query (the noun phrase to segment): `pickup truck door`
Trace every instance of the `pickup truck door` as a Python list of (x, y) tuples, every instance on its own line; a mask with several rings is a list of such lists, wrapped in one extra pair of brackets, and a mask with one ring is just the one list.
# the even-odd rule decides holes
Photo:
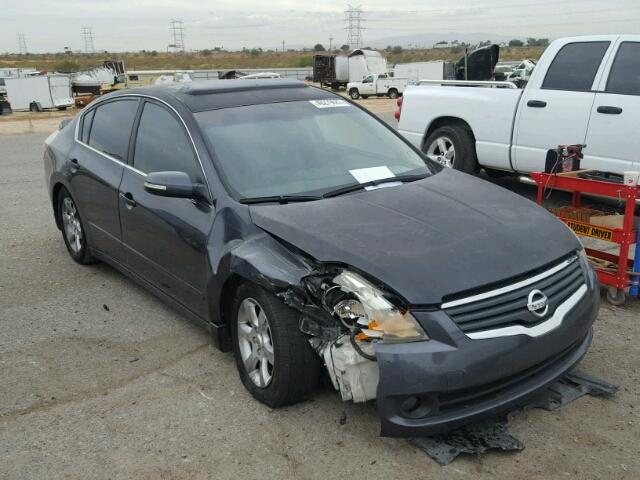
[(552, 51), (548, 51), (536, 68), (532, 80), (525, 89), (519, 104), (513, 136), (512, 157), (516, 171), (527, 172), (544, 170), (546, 151), (562, 144), (581, 144), (585, 142), (589, 119), (596, 94), (595, 89), (599, 83), (607, 56), (613, 42), (609, 36), (601, 40), (575, 41), (559, 45)]
[(595, 97), (586, 139), (583, 166), (600, 170), (621, 173), (632, 168), (637, 171), (640, 164), (640, 36), (635, 36), (631, 38), (623, 36), (617, 45), (616, 52), (610, 58)]
[(363, 95), (376, 95), (376, 85), (377, 83), (373, 75), (369, 75), (364, 77), (361, 85), (360, 94)]

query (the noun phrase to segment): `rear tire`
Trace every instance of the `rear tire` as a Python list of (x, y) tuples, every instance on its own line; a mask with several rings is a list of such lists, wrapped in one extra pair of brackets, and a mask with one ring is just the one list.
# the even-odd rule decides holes
[(356, 100), (360, 98), (360, 94), (357, 88), (353, 88), (349, 91), (349, 95), (351, 99)]
[(306, 337), (298, 328), (300, 313), (288, 307), (278, 298), (257, 285), (245, 283), (238, 288), (235, 296), (230, 323), (236, 362), (242, 383), (255, 399), (273, 408), (300, 402), (310, 397), (318, 386), (321, 369), (320, 359), (310, 346)]
[(397, 99), (399, 95), (399, 93), (397, 89), (393, 88), (389, 90), (388, 93), (389, 98), (393, 99)]
[(66, 188), (62, 187), (58, 195), (57, 209), (62, 228), (62, 234), (65, 245), (72, 259), (78, 263), (85, 265), (96, 262), (90, 253), (90, 249), (87, 240), (85, 226), (81, 218), (75, 201)]
[[(477, 173), (478, 165), (475, 147), (475, 142), (469, 130), (458, 125), (446, 125), (438, 128), (431, 133), (426, 140), (423, 146), (423, 152), (431, 159), (448, 167), (471, 174)], [(446, 145), (447, 149), (443, 153), (438, 145)], [(451, 154), (451, 146), (453, 150)]]

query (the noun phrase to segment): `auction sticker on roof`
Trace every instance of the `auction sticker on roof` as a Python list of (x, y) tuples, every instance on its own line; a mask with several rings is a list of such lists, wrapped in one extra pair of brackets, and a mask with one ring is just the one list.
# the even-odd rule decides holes
[(567, 220), (565, 222), (569, 228), (571, 228), (576, 235), (581, 235), (607, 241), (611, 241), (613, 236), (613, 231), (611, 230), (595, 226), (588, 224)]
[(321, 100), (310, 100), (309, 102), (318, 108), (328, 108), (341, 107), (345, 107), (349, 106), (349, 103), (343, 100), (339, 99), (323, 99)]

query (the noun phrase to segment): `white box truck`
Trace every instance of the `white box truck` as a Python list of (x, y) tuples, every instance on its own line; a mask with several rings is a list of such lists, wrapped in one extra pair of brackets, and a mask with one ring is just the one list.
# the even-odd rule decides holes
[(54, 108), (63, 110), (74, 105), (71, 90), (70, 76), (66, 75), (59, 75), (55, 74), (20, 78), (9, 78), (5, 79), (6, 89), (6, 96), (14, 111), (26, 110), (37, 111)]

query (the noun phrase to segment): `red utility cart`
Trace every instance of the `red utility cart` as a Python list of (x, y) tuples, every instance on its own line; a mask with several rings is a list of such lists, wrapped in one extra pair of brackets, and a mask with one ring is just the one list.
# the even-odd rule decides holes
[[(538, 187), (537, 196), (537, 203), (542, 206), (545, 192), (550, 189), (556, 189), (572, 192), (572, 201), (573, 207), (580, 207), (582, 193), (591, 194), (612, 198), (626, 203), (622, 228), (608, 228), (560, 217), (576, 234), (586, 236), (619, 244), (619, 256), (599, 250), (586, 248), (587, 256), (617, 265), (617, 269), (606, 268), (594, 265), (600, 283), (609, 287), (607, 291), (607, 299), (611, 304), (620, 305), (625, 302), (625, 289), (632, 284), (632, 278), (637, 284), (637, 277), (633, 274), (638, 272), (638, 268), (629, 257), (629, 250), (631, 245), (636, 243), (637, 233), (634, 229), (634, 218), (635, 202), (638, 195), (638, 186), (629, 186), (619, 183), (579, 178), (575, 172), (553, 174), (541, 173), (531, 173), (532, 178), (536, 181)], [(632, 295), (637, 291), (637, 287), (633, 287)], [(640, 263), (640, 259), (636, 259), (636, 263)]]

